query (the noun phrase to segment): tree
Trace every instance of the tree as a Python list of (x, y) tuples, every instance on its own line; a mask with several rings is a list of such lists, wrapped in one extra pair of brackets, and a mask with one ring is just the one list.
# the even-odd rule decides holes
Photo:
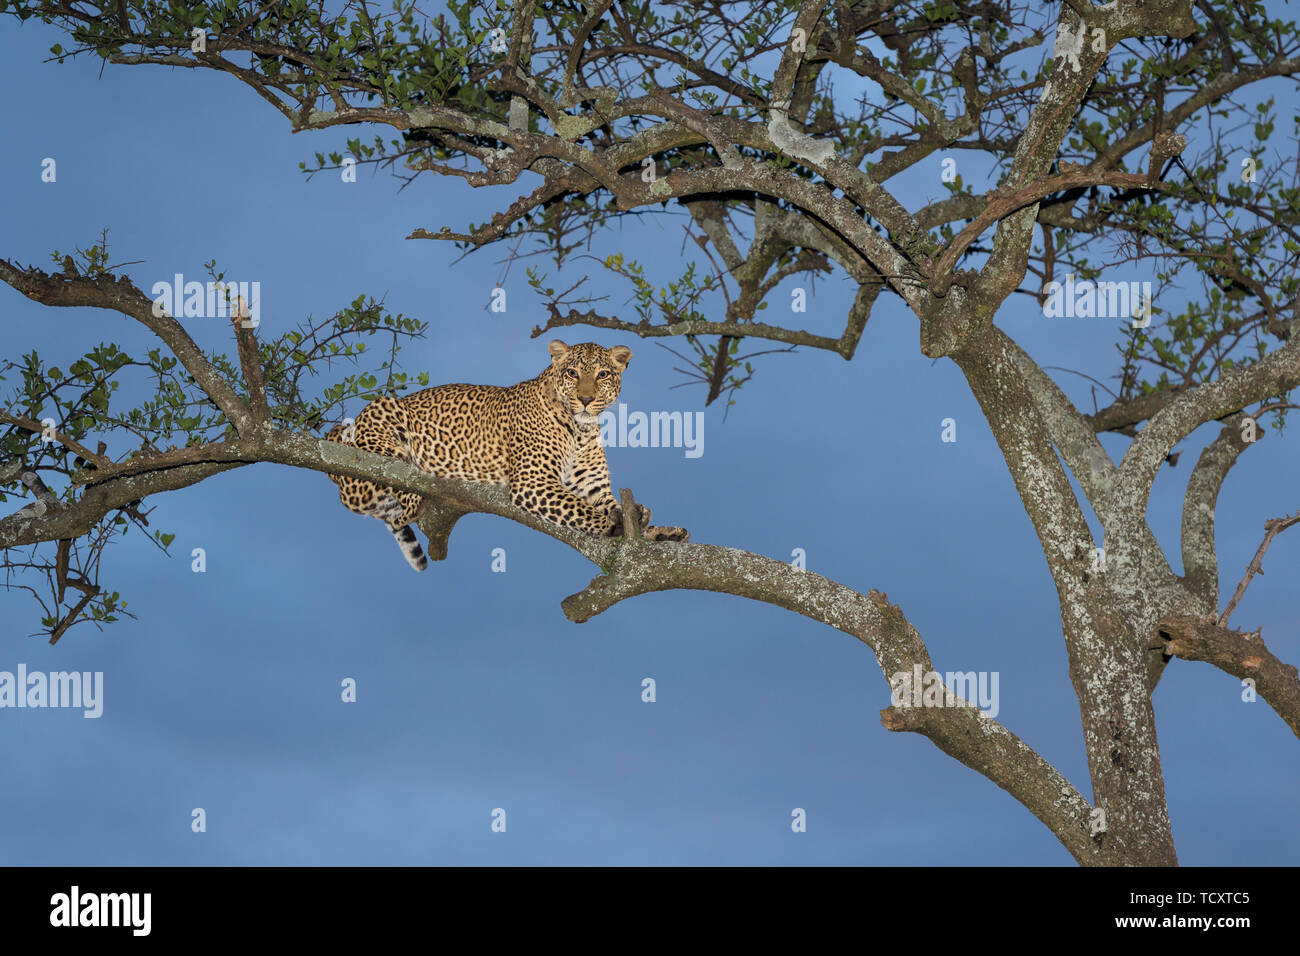
[[(616, 218), (684, 207), (701, 257), (673, 280), (654, 281), (620, 252), (599, 261), (631, 286), (640, 320), (615, 319), (529, 270), (551, 318), (534, 335), (574, 324), (687, 342), (691, 377), (728, 402), (757, 372), (740, 345), (746, 337), (853, 357), (874, 306), (896, 296), (918, 319), (922, 353), (957, 365), (991, 426), (1054, 580), (1091, 777), (1091, 801), (1014, 733), (949, 692), (932, 707), (899, 693), (881, 718), (886, 729), (919, 733), (1005, 790), (1038, 817), (1081, 864), (1175, 864), (1151, 695), (1171, 657), (1207, 662), (1245, 680), (1300, 735), (1300, 678), (1253, 634), (1229, 629), (1228, 619), (1272, 539), (1300, 516), (1274, 520), (1233, 598), (1221, 611), (1213, 510), (1225, 478), (1268, 418), (1280, 433), (1300, 371), (1295, 271), (1300, 255), (1298, 184), (1268, 152), (1276, 122), (1268, 82), (1300, 73), (1295, 24), (1269, 19), (1265, 5), (1122, 0), (1101, 6), (1070, 0), (1045, 14), (1020, 3), (781, 2), (758, 4), (448, 4), (448, 14), (429, 19), (404, 0), (381, 15), (361, 1), (334, 13), (296, 0), (278, 5), (0, 2), (0, 12), (57, 24), (77, 45), (56, 58), (95, 52), (110, 63), (219, 70), (252, 88), (298, 131), (378, 124), (398, 131), (317, 159), (313, 172), (362, 163), (504, 187), (532, 173), (541, 182), (477, 229), (419, 229), (410, 236), (477, 247), (533, 236), (561, 267)], [(363, 297), (331, 319), (264, 342), (238, 300), (232, 315), (237, 357), (203, 354), (181, 325), (110, 263), (106, 239), (71, 254), (54, 253), (55, 272), (0, 260), (0, 279), (43, 305), (111, 308), (144, 324), (162, 343), (141, 360), (101, 345), (63, 372), (31, 354), (6, 366), (21, 379), (7, 412), (0, 480), (36, 500), (0, 522), (0, 542), (43, 603), (52, 642), (79, 621), (111, 622), (121, 599), (97, 583), (103, 550), (121, 528), (147, 520), (141, 501), (256, 461), (370, 478), (427, 496), (420, 522), (438, 559), (458, 518), (474, 511), (506, 516), (566, 542), (602, 571), (561, 606), (577, 622), (642, 593), (679, 588), (719, 591), (777, 605), (853, 635), (873, 649), (886, 681), (935, 670), (920, 634), (881, 592), (861, 592), (773, 559), (714, 545), (595, 539), (541, 524), (511, 507), (500, 490), (435, 479), (404, 464), (318, 439), (339, 404), (410, 385), (395, 359), (398, 344), (424, 327)], [(1087, 415), (994, 320), (1013, 294), (1037, 296), (1046, 314), (1104, 315), (1119, 321), (1118, 386), (1112, 403)], [(781, 283), (841, 269), (858, 289), (837, 339), (755, 319)], [(1182, 439), (1211, 421), (1222, 425), (1190, 471), (1183, 508), (1180, 574), (1174, 572), (1146, 517), (1154, 481)], [(997, 183), (982, 195), (947, 166), (948, 198), (911, 210), (891, 185), (939, 153)], [(312, 395), (308, 380), (379, 333), (392, 347), (384, 360)], [(125, 413), (108, 410), (118, 375), (133, 366), (157, 377), (154, 397)], [(1160, 289), (1147, 292), (1107, 278), (1128, 261), (1151, 261)], [(1108, 431), (1132, 438), (1118, 465), (1097, 438)], [(860, 81), (868, 93), (848, 103), (831, 86), (840, 77)], [(1179, 313), (1159, 305), (1195, 282), (1200, 290)], [(101, 433), (135, 449), (111, 456)]]

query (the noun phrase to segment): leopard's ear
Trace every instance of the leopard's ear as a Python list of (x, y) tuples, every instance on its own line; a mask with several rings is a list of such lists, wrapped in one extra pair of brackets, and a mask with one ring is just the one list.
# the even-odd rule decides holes
[(615, 346), (609, 350), (609, 354), (612, 361), (621, 373), (629, 364), (632, 353), (629, 347), (623, 346)]
[(552, 358), (553, 365), (558, 366), (565, 356), (569, 351), (569, 346), (562, 341), (557, 339), (549, 343), (548, 350)]

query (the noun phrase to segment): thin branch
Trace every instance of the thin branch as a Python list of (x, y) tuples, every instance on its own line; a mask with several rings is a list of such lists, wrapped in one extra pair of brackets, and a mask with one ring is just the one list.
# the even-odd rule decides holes
[[(111, 460), (100, 455), (93, 453), (70, 437), (52, 428), (48, 434), (51, 439), (65, 446), (85, 460), (99, 467), (105, 467), (112, 464)], [(25, 417), (0, 410), (0, 421), (6, 422), (32, 433), (46, 435), (45, 427), (42, 423)]]
[(1300, 522), (1300, 510), (1294, 516), (1270, 519), (1265, 522), (1265, 536), (1245, 572), (1232, 598), (1217, 621), (1219, 627), (1224, 627), (1241, 599), (1254, 575), (1263, 573), (1261, 564), (1263, 557), (1275, 537), (1288, 528)]

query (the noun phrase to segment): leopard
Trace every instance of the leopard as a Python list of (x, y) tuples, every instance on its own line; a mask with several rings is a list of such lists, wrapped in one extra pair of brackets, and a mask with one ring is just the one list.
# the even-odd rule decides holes
[[(546, 522), (599, 536), (618, 537), (624, 533), (623, 507), (613, 494), (598, 418), (620, 395), (623, 373), (631, 362), (631, 348), (619, 345), (609, 348), (590, 342), (570, 346), (557, 339), (547, 345), (551, 362), (537, 377), (509, 386), (445, 384), (399, 397), (384, 394), (367, 404), (352, 421), (346, 420), (330, 429), (324, 438), (404, 461), (436, 477), (508, 486), (512, 504)], [(390, 529), (408, 563), (416, 572), (425, 570), (428, 560), (412, 528), (424, 500), (418, 493), (399, 491), (368, 480), (330, 474), (343, 505), (354, 513), (379, 519)], [(689, 542), (686, 528), (650, 525), (651, 510), (637, 503), (632, 525), (641, 537), (660, 542)]]

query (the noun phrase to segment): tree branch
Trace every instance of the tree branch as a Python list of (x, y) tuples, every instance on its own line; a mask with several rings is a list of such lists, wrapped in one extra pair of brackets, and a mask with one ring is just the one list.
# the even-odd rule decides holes
[(1245, 633), (1216, 625), (1212, 619), (1180, 615), (1162, 619), (1157, 629), (1157, 636), (1166, 654), (1187, 660), (1207, 662), (1241, 679), (1253, 681), (1256, 691), (1300, 738), (1300, 674), (1295, 666), (1283, 663), (1268, 650), (1259, 632)]
[(4, 259), (0, 259), (0, 279), (31, 299), (49, 306), (67, 307), (88, 306), (115, 310), (142, 323), (166, 343), (176, 357), (225, 414), (241, 435), (253, 431), (254, 420), (248, 405), (206, 358), (179, 322), (164, 311), (155, 314), (152, 302), (124, 276), (91, 278), (84, 276), (50, 275), (34, 268), (22, 269)]
[[(920, 665), (924, 674), (934, 669), (921, 637), (887, 596), (873, 590), (864, 595), (826, 578), (756, 554), (705, 544), (654, 543), (624, 538), (602, 574), (561, 603), (565, 615), (581, 624), (621, 601), (642, 594), (673, 589), (693, 589), (732, 594), (778, 606), (826, 624), (859, 639), (873, 649), (885, 680)], [(1076, 860), (1097, 863), (1114, 859), (1108, 843), (1090, 838), (1092, 805), (1057, 771), (1004, 726), (955, 699), (943, 707), (891, 707), (882, 712), (882, 725), (891, 730), (920, 732), (944, 751), (1010, 793), (1055, 833)]]
[(1250, 403), (1285, 393), (1300, 384), (1300, 340), (1295, 340), (1267, 355), (1254, 364), (1232, 368), (1212, 382), (1181, 392), (1154, 416), (1129, 447), (1121, 463), (1111, 499), (1109, 514), (1102, 517), (1108, 528), (1134, 527), (1145, 522), (1146, 509), (1156, 473), (1174, 445), (1202, 424), (1239, 411)]
[(1208, 613), (1218, 609), (1219, 572), (1215, 528), (1215, 513), (1219, 494), (1227, 475), (1249, 443), (1241, 438), (1244, 415), (1236, 414), (1226, 419), (1220, 434), (1203, 449), (1189, 478), (1182, 511), (1181, 546), (1184, 575), (1188, 588), (1204, 601), (1203, 612)]

